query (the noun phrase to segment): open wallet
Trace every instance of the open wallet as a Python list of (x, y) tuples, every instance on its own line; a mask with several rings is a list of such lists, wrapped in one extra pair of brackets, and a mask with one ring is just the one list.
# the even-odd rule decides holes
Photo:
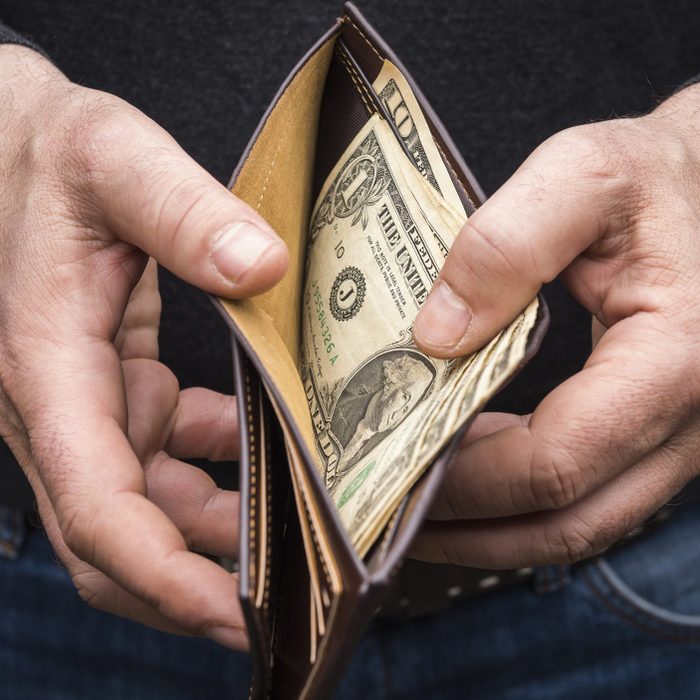
[(281, 87), (247, 147), (232, 177), (231, 190), (258, 211), (283, 238), (291, 255), (288, 273), (276, 287), (250, 300), (214, 300), (231, 329), (240, 427), (240, 593), (254, 664), (251, 698), (325, 698), (331, 696), (364, 631), (378, 611), (389, 602), (403, 559), (428, 510), (455, 449), (477, 412), (536, 352), (548, 321), (544, 301), (537, 297), (507, 329), (475, 355), (460, 361), (435, 361), (420, 353), (411, 340), (411, 325), (461, 224), (484, 198), (480, 189), (440, 122), (401, 62), (352, 4), (345, 5), (343, 16), (304, 56)]

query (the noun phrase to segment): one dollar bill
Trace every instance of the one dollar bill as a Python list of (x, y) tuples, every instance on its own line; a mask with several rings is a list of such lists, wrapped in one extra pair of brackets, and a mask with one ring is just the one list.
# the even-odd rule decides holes
[(411, 89), (393, 64), (386, 63), (373, 85), (393, 125), (375, 114), (353, 140), (326, 179), (311, 214), (302, 306), (301, 377), (310, 411), (324, 483), (359, 554), (364, 556), (402, 499), (457, 428), (489, 398), (520, 361), (537, 313), (536, 302), (478, 354), (456, 361), (435, 360), (420, 352), (411, 339), (414, 320), (438, 275), (450, 246), (466, 219), (462, 203)]

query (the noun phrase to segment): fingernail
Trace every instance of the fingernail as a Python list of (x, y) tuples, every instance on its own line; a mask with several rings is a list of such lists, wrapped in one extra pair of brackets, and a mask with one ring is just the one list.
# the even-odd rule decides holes
[(254, 266), (267, 251), (274, 246), (283, 244), (278, 236), (270, 231), (260, 228), (249, 222), (240, 222), (223, 231), (215, 238), (211, 250), (211, 259), (221, 274), (228, 279), (236, 281), (247, 271)]
[(235, 627), (217, 626), (206, 629), (206, 636), (215, 642), (221, 645), (234, 650), (243, 650), (248, 648), (248, 639), (244, 630)]
[(416, 319), (413, 330), (414, 334), (421, 342), (434, 347), (450, 347), (455, 345), (463, 338), (469, 327), (472, 317), (471, 312), (463, 300), (452, 291), (447, 283), (440, 281), (436, 283)]

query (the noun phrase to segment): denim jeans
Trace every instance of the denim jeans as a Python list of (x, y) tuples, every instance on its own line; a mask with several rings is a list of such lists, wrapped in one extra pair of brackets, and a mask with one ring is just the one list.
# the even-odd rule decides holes
[[(459, 603), (441, 614), (407, 621), (375, 621), (355, 656), (336, 696), (337, 700), (411, 699), (588, 699), (606, 697), (662, 700), (700, 698), (700, 507), (694, 506), (654, 531), (604, 556), (569, 569), (549, 567), (536, 571), (535, 582)], [(77, 597), (66, 573), (57, 563), (43, 534), (31, 529), (15, 559), (8, 558), (13, 546), (0, 553), (0, 700), (214, 700), (247, 698), (250, 667), (248, 657), (225, 650), (208, 641), (168, 636), (88, 608)]]

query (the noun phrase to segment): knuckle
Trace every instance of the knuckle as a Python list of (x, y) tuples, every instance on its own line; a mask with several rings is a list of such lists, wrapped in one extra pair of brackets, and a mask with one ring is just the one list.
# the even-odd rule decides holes
[(569, 450), (542, 448), (531, 461), (526, 488), (532, 507), (537, 510), (562, 510), (576, 503), (584, 492), (586, 487), (583, 471)]
[(449, 472), (450, 477), (445, 480), (445, 484), (442, 490), (442, 501), (448, 518), (455, 520), (464, 518), (466, 510), (464, 500), (464, 490), (460, 488), (456, 488), (454, 483), (455, 479), (452, 476), (452, 472)]
[(486, 208), (476, 213), (465, 225), (450, 252), (453, 263), (452, 269), (457, 273), (451, 283), (473, 277), (478, 284), (493, 284), (494, 275), (512, 284), (513, 278), (520, 279), (520, 266), (514, 258), (521, 246), (516, 242), (513, 227), (503, 220), (507, 215), (500, 210), (497, 215)]
[(80, 559), (92, 563), (95, 559), (95, 514), (84, 506), (74, 506), (61, 509), (57, 509), (57, 515), (62, 536), (66, 545), (72, 553)]
[(222, 461), (228, 459), (231, 453), (235, 451), (237, 446), (238, 424), (238, 410), (236, 396), (222, 396), (220, 409), (218, 416), (220, 427), (219, 433), (222, 435), (231, 436), (231, 439), (215, 441), (212, 453), (209, 459), (213, 461)]
[(154, 257), (158, 258), (164, 251), (184, 249), (193, 252), (192, 247), (193, 242), (200, 242), (202, 255), (206, 253), (206, 241), (204, 237), (195, 237), (191, 235), (193, 228), (206, 230), (210, 221), (215, 219), (220, 209), (218, 193), (209, 181), (201, 177), (198, 173), (187, 177), (178, 176), (178, 170), (171, 168), (167, 157), (160, 170), (151, 170), (152, 176), (144, 190), (142, 209), (144, 213), (144, 220), (149, 223), (149, 228), (154, 236)]
[(154, 379), (154, 384), (162, 388), (164, 399), (172, 402), (176, 402), (180, 391), (179, 380), (173, 371), (164, 364), (156, 360), (149, 360), (145, 359), (141, 360), (147, 367), (149, 372)]
[(466, 554), (458, 539), (452, 538), (448, 541), (438, 541), (439, 553), (439, 560), (456, 566), (465, 567), (469, 566), (472, 562)]
[(163, 405), (177, 405), (179, 397), (180, 389), (179, 380), (172, 370), (162, 363), (155, 361), (149, 361), (158, 368), (159, 382), (162, 386)]
[(562, 523), (545, 527), (543, 541), (543, 551), (540, 559), (546, 563), (557, 564), (572, 564), (592, 556), (601, 550), (597, 535), (594, 529), (580, 518), (571, 516)]
[(113, 606), (106, 595), (106, 588), (104, 585), (104, 576), (96, 571), (89, 569), (87, 570), (69, 571), (73, 585), (82, 601), (91, 607), (100, 610), (112, 610)]
[(200, 526), (208, 514), (216, 512), (217, 504), (226, 492), (221, 488), (216, 486), (214, 481), (211, 479), (208, 485), (214, 491), (210, 494), (207, 494), (203, 499), (196, 515), (191, 518), (184, 519), (180, 526), (180, 530), (188, 546), (191, 551), (206, 551), (207, 545), (207, 532)]
[(71, 105), (63, 119), (62, 125), (66, 148), (61, 154), (64, 158), (67, 153), (86, 180), (98, 179), (114, 171), (121, 164), (125, 146), (133, 142), (138, 119), (137, 110), (118, 98), (108, 93), (91, 92), (87, 99), (83, 97)]
[(162, 303), (160, 295), (157, 289), (150, 289), (137, 286), (131, 296), (123, 318), (121, 327), (129, 330), (141, 327), (151, 329), (157, 328), (162, 308)]
[(140, 404), (155, 404), (161, 407), (173, 407), (177, 405), (180, 391), (178, 379), (172, 370), (157, 360), (144, 357), (139, 357), (130, 359), (122, 360), (122, 366), (126, 383), (127, 393), (137, 389)]
[(633, 120), (627, 119), (617, 119), (608, 121), (569, 128), (553, 136), (545, 145), (563, 156), (562, 161), (569, 168), (575, 170), (578, 179), (582, 177), (608, 189), (615, 191), (632, 189), (638, 181), (634, 151), (630, 145), (635, 140), (630, 138), (630, 131)]
[(181, 584), (172, 579), (162, 581), (158, 591), (153, 591), (149, 597), (149, 604), (162, 616), (175, 622), (181, 627), (196, 635), (203, 635), (210, 626), (217, 624), (216, 617), (208, 612), (210, 606), (207, 594), (203, 591), (193, 591), (188, 588), (185, 592)]
[(117, 349), (120, 358), (124, 361), (139, 358), (156, 358), (159, 354), (158, 330), (156, 329), (143, 326), (138, 327), (126, 327), (122, 325), (119, 330), (115, 339), (114, 344)]

